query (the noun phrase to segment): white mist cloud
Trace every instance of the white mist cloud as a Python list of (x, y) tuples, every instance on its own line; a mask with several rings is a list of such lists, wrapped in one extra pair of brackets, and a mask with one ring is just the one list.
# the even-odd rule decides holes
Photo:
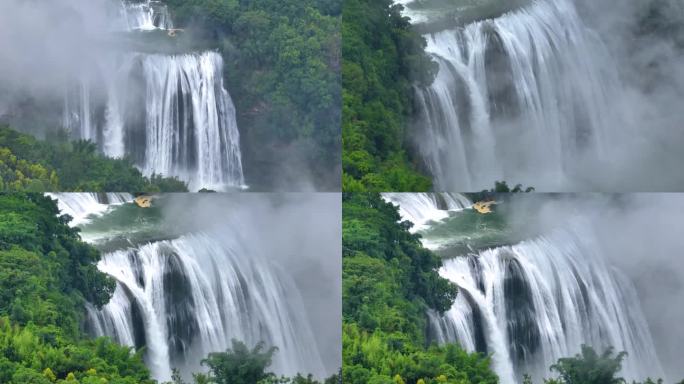
[(110, 16), (116, 9), (115, 2), (106, 0), (3, 0), (0, 4), (0, 79), (0, 93), (9, 94), (27, 93), (37, 97), (63, 94), (64, 83), (72, 77), (86, 70), (92, 61), (102, 50), (102, 40), (110, 29)]

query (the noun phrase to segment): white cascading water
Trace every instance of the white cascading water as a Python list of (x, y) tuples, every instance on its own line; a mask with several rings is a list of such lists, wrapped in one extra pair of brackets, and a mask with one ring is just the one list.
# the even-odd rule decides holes
[(173, 24), (167, 8), (165, 5), (158, 1), (147, 0), (139, 3), (132, 3), (122, 2), (121, 9), (122, 28), (126, 30), (139, 30), (146, 31), (158, 29), (166, 30), (173, 29)]
[(74, 226), (87, 223), (89, 219), (93, 216), (101, 215), (108, 211), (110, 207), (127, 203), (133, 201), (133, 196), (127, 193), (61, 193), (57, 194), (51, 193), (45, 194), (56, 200), (61, 214), (69, 214), (73, 219), (70, 225)]
[(575, 176), (581, 174), (582, 164), (602, 162), (611, 134), (606, 121), (611, 97), (621, 90), (614, 63), (601, 41), (581, 20), (572, 0), (535, 0), (528, 6), (492, 19), (476, 22), (454, 30), (447, 30), (427, 35), (427, 51), (439, 65), (439, 71), (433, 85), (416, 90), (422, 113), (422, 128), (418, 142), (421, 153), (435, 180), (435, 188), (439, 190), (478, 190), (489, 187), (497, 180), (512, 180), (544, 190), (577, 189)]
[[(233, 103), (223, 85), (222, 58), (217, 52), (206, 52), (200, 55), (191, 54), (178, 56), (151, 55), (144, 58), (143, 65), (147, 86), (147, 133), (145, 173), (149, 175), (154, 172), (180, 176), (198, 187), (219, 188), (226, 185), (240, 186), (244, 183), (243, 179), (239, 138)], [(189, 163), (194, 154), (196, 165), (193, 170)], [(181, 109), (185, 109), (185, 119), (179, 119)], [(194, 144), (187, 138), (182, 135), (193, 136)], [(167, 85), (180, 84), (178, 88)]]
[(549, 367), (562, 357), (572, 356), (579, 352), (582, 344), (591, 345), (600, 352), (609, 347), (630, 353), (623, 364), (622, 375), (630, 382), (634, 380), (642, 381), (647, 377), (664, 377), (636, 291), (632, 283), (618, 271), (605, 264), (598, 250), (599, 246), (588, 232), (575, 229), (571, 231), (558, 231), (551, 235), (528, 241), (509, 247), (503, 247), (445, 261), (440, 274), (459, 286), (459, 295), (453, 307), (441, 317), (433, 313), (428, 314), (437, 342), (459, 342), (466, 350), (492, 353), (493, 367), (504, 384), (520, 383), (523, 374), (531, 374), (536, 383), (550, 376)]
[[(177, 368), (187, 378), (191, 373), (206, 370), (199, 363), (208, 353), (227, 350), (233, 338), (243, 342), (250, 348), (263, 341), (267, 348), (275, 345), (278, 349), (271, 367), (275, 373), (291, 376), (301, 373), (324, 377), (326, 373), (298, 288), (288, 273), (259, 254), (254, 254), (254, 248), (245, 244), (247, 240), (237, 232), (234, 237), (222, 232), (190, 234), (171, 240), (153, 242), (104, 254), (97, 268), (116, 279), (117, 287), (109, 303), (99, 310), (90, 304), (86, 305), (89, 329), (97, 336), (109, 336), (122, 345), (145, 349), (145, 360), (154, 378), (161, 382), (171, 381), (172, 369)], [(61, 212), (81, 219), (70, 222), (71, 227), (88, 223), (89, 217), (106, 215), (113, 207), (133, 201), (132, 195), (123, 193), (60, 193), (46, 195), (56, 199)], [(86, 226), (85, 239), (89, 234)]]
[(473, 205), (465, 196), (455, 193), (383, 193), (382, 195), (385, 200), (398, 206), (400, 215), (403, 220), (411, 221), (415, 226), (410, 230), (414, 232), (424, 228), (431, 222), (437, 222), (449, 217), (449, 212), (458, 211), (468, 208)]
[[(63, 124), (79, 138), (96, 142), (105, 155), (115, 158), (130, 156), (146, 176), (157, 175), (174, 176), (189, 183), (190, 190), (205, 188), (220, 190), (244, 186), (239, 133), (237, 126), (235, 107), (223, 81), (223, 59), (217, 51), (208, 51), (200, 53), (176, 54), (171, 55), (136, 53), (113, 54), (95, 63), (95, 73), (85, 73), (80, 80), (80, 87), (74, 92), (66, 92)], [(123, 24), (126, 31), (164, 29), (172, 27), (166, 8), (153, 0), (142, 3), (122, 3), (122, 21), (114, 24)], [(91, 88), (100, 89), (102, 94), (94, 95)]]
[(204, 234), (193, 234), (169, 241), (155, 242), (138, 247), (106, 254), (98, 266), (100, 270), (115, 278), (118, 285), (112, 301), (100, 311), (90, 306), (88, 310), (91, 325), (95, 334), (110, 336), (122, 344), (146, 348), (146, 361), (155, 379), (162, 381), (171, 380), (171, 368), (178, 368), (184, 373), (201, 371), (199, 361), (211, 352), (224, 351), (231, 346), (231, 338), (243, 341), (250, 347), (261, 341), (280, 348), (274, 357), (273, 369), (280, 374), (291, 375), (301, 372), (310, 372), (320, 377), (325, 373), (312, 332), (304, 315), (305, 310), (297, 289), (287, 275), (258, 257), (253, 257), (236, 241), (230, 246), (218, 242), (211, 236)]

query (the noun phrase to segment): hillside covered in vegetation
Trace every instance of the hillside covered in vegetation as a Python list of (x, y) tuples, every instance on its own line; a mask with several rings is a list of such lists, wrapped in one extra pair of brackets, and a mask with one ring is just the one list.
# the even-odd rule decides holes
[(489, 357), (467, 353), (455, 344), (440, 346), (428, 343), (426, 334), (427, 324), (426, 312), (429, 308), (442, 313), (450, 308), (457, 294), (456, 286), (436, 273), (442, 262), (438, 256), (421, 246), (418, 235), (408, 233), (412, 223), (401, 221), (396, 207), (386, 202), (377, 194), (356, 193), (344, 195), (343, 206), (343, 382), (352, 384), (451, 383), (496, 384), (498, 379), (491, 369)]
[(343, 66), (342, 70), (343, 98), (342, 132), (343, 136), (343, 191), (428, 191), (431, 187), (431, 180), (421, 172), (418, 160), (412, 157), (407, 150), (408, 130), (414, 111), (414, 100), (413, 83), (429, 84), (436, 71), (435, 65), (424, 51), (426, 42), (413, 28), (407, 18), (401, 16), (401, 6), (393, 4), (392, 0), (346, 0), (344, 4), (344, 14), (342, 26), (343, 46)]
[(66, 216), (58, 217), (58, 208), (53, 200), (38, 194), (0, 194), (0, 382), (11, 384), (46, 384), (60, 382), (91, 384), (106, 382), (120, 384), (150, 384), (149, 375), (140, 355), (131, 353), (130, 349), (119, 346), (106, 339), (90, 339), (80, 331), (84, 317), (84, 307), (86, 300), (99, 307), (107, 303), (115, 287), (114, 281), (98, 271), (95, 265), (100, 256), (98, 251), (81, 241), (77, 231), (67, 225), (70, 218)]
[(110, 159), (99, 153), (93, 143), (86, 141), (71, 141), (64, 135), (54, 135), (45, 140), (39, 140), (30, 135), (20, 133), (6, 126), (0, 125), (0, 191), (23, 191), (36, 192), (59, 191), (84, 191), (93, 192), (116, 191), (141, 192), (187, 192), (187, 185), (176, 178), (167, 178), (155, 175), (149, 178), (143, 176), (130, 159)]

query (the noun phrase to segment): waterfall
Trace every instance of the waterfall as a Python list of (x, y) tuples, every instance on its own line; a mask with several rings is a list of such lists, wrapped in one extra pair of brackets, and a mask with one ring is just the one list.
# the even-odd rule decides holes
[(231, 344), (231, 338), (243, 341), (250, 347), (261, 341), (280, 350), (274, 356), (273, 368), (278, 374), (293, 375), (299, 372), (310, 372), (320, 377), (325, 374), (297, 287), (285, 272), (249, 252), (236, 240), (227, 239), (223, 235), (221, 244), (208, 234), (193, 234), (169, 241), (154, 242), (138, 247), (105, 254), (98, 268), (117, 280), (117, 288), (111, 301), (100, 311), (89, 305), (88, 309), (90, 327), (96, 335), (113, 337), (119, 343), (139, 348), (144, 346), (146, 362), (156, 380), (169, 381), (172, 368), (179, 368), (185, 375), (202, 370), (198, 362), (210, 352), (225, 351)]
[[(223, 81), (223, 59), (217, 51), (167, 55), (135, 52), (115, 53), (102, 57), (94, 63), (94, 69), (83, 73), (76, 87), (66, 92), (63, 124), (76, 138), (94, 141), (105, 155), (113, 158), (130, 157), (146, 177), (154, 174), (178, 178), (187, 182), (191, 190), (206, 188), (217, 190), (244, 187), (244, 180), (235, 107)], [(122, 3), (123, 29), (128, 31), (173, 28), (166, 8), (154, 0), (141, 3)]]
[(419, 150), (435, 180), (435, 188), (439, 190), (479, 190), (490, 187), (497, 180), (511, 180), (543, 189), (557, 190), (571, 188), (588, 165), (603, 162), (612, 132), (608, 132), (607, 118), (611, 97), (621, 91), (620, 84), (614, 70), (616, 66), (600, 39), (582, 22), (572, 0), (535, 0), (532, 4), (494, 19), (482, 20), (454, 30), (447, 30), (427, 35), (427, 51), (440, 67), (435, 80), (430, 86), (417, 89), (417, 101), (422, 112), (418, 142)]
[(142, 2), (136, 3), (122, 2), (120, 14), (123, 29), (129, 31), (139, 30), (144, 31), (148, 31), (158, 29), (168, 30), (174, 27), (166, 6), (159, 1), (147, 0)]
[(427, 223), (440, 221), (448, 217), (450, 211), (457, 211), (469, 208), (472, 204), (465, 196), (455, 193), (383, 193), (382, 195), (385, 200), (398, 206), (400, 215), (403, 220), (411, 221), (414, 225), (412, 231), (417, 231), (426, 227)]
[(623, 364), (622, 375), (629, 381), (664, 376), (650, 334), (635, 288), (626, 277), (603, 262), (598, 245), (589, 232), (575, 229), (561, 231), (510, 247), (503, 247), (445, 261), (440, 274), (459, 286), (459, 295), (452, 308), (441, 317), (434, 313), (428, 314), (434, 336), (439, 343), (458, 342), (467, 350), (492, 354), (493, 367), (504, 384), (519, 383), (522, 375), (528, 373), (537, 381), (549, 376), (548, 368), (560, 358), (579, 354), (581, 344), (591, 345), (600, 352), (609, 347), (630, 353)]
[(70, 225), (74, 226), (87, 223), (91, 217), (101, 215), (105, 213), (112, 206), (124, 204), (133, 201), (133, 196), (127, 193), (61, 193), (57, 194), (49, 193), (46, 195), (56, 200), (61, 214), (69, 214), (73, 219)]
[[(229, 95), (223, 86), (222, 68), (224, 63), (217, 52), (208, 52), (200, 55), (164, 56), (156, 55), (144, 57), (143, 65), (147, 86), (147, 125), (146, 162), (142, 170), (148, 175), (154, 172), (177, 176), (190, 180), (192, 185), (199, 187), (220, 188), (225, 185), (238, 186), (244, 184), (239, 145), (239, 135), (235, 118), (235, 109)], [(168, 85), (179, 84), (177, 88)]]

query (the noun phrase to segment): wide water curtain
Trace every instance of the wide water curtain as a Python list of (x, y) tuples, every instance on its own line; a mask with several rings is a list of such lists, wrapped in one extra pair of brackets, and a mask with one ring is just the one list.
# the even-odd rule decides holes
[(102, 257), (97, 268), (116, 280), (116, 289), (110, 301), (102, 309), (86, 303), (87, 316), (85, 327), (93, 336), (108, 336), (118, 343), (144, 351), (144, 358), (153, 378), (161, 382), (169, 382), (174, 368), (188, 381), (194, 373), (207, 371), (199, 362), (211, 352), (223, 352), (232, 346), (232, 339), (242, 342), (250, 349), (262, 342), (265, 348), (278, 347), (269, 371), (290, 377), (300, 373), (322, 378), (328, 375), (318, 348), (307, 308), (291, 272), (272, 259), (259, 245), (260, 234), (241, 220), (226, 220), (220, 229), (210, 231), (174, 232), (165, 226), (158, 216), (160, 205), (145, 209), (135, 206), (133, 195), (121, 193), (60, 193), (48, 195), (57, 200), (61, 212), (77, 219), (70, 224), (81, 228), (81, 237), (102, 251)]
[(583, 231), (567, 230), (512, 246), (483, 251), (478, 254), (447, 260), (439, 273), (459, 286), (459, 295), (453, 307), (443, 317), (430, 313), (433, 336), (439, 342), (458, 342), (468, 350), (492, 354), (494, 368), (504, 384), (520, 383), (523, 374), (531, 374), (536, 381), (551, 376), (547, 368), (561, 358), (577, 354), (582, 344), (590, 345), (601, 351), (609, 347), (630, 353), (623, 364), (622, 375), (629, 381), (663, 376), (649, 329), (640, 306), (639, 298), (631, 282), (618, 271), (605, 264), (591, 235)]
[[(206, 51), (168, 54), (140, 52), (114, 52), (93, 64), (93, 69), (84, 73), (77, 87), (67, 92), (64, 110), (64, 124), (76, 137), (96, 142), (101, 151), (108, 156), (117, 158), (130, 156), (146, 176), (157, 175), (174, 176), (188, 182), (192, 191), (204, 188), (220, 190), (244, 186), (239, 134), (234, 105), (223, 81), (223, 59), (217, 51)], [(174, 39), (173, 25), (165, 5), (154, 1), (122, 3), (120, 12), (112, 23), (115, 34), (127, 34), (129, 39), (140, 42), (140, 47), (155, 39)]]
[(599, 38), (585, 26), (572, 0), (538, 0), (498, 17), (426, 35), (428, 52), (438, 64), (439, 70), (435, 80), (430, 86), (417, 89), (419, 103), (422, 110), (418, 145), (439, 190), (477, 190), (490, 187), (495, 180), (510, 180), (542, 189), (558, 190), (577, 183), (576, 171), (583, 164), (601, 162), (610, 134), (606, 129), (605, 121), (611, 95), (620, 90), (612, 62)]
[(318, 376), (324, 375), (324, 369), (296, 287), (287, 274), (247, 252), (237, 241), (232, 248), (206, 234), (195, 234), (168, 241), (154, 242), (134, 248), (107, 253), (99, 265), (99, 269), (116, 279), (117, 288), (112, 300), (100, 312), (91, 306), (88, 310), (91, 328), (96, 335), (113, 337), (117, 342), (139, 348), (144, 345), (146, 361), (155, 379), (162, 381), (170, 380), (172, 369), (177, 368), (185, 375), (203, 370), (199, 363), (209, 352), (223, 351), (230, 347), (232, 338), (239, 340), (251, 347), (260, 342), (279, 347), (272, 368), (280, 374), (292, 376), (299, 372), (310, 372)]

